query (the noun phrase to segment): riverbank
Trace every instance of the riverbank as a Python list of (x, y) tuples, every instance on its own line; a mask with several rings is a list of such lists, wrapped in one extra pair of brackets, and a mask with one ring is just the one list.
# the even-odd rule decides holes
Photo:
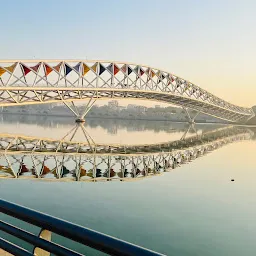
[[(157, 117), (153, 117), (133, 116), (126, 117), (114, 116), (105, 116), (107, 115), (97, 116), (90, 115), (86, 118), (95, 119), (108, 119), (127, 120), (134, 120), (153, 121), (169, 121), (174, 122), (187, 123), (187, 120), (183, 119), (169, 119), (162, 116)], [(1, 112), (0, 115), (7, 116), (12, 115), (27, 116), (46, 117), (50, 117), (69, 118), (74, 118), (74, 115), (68, 113), (64, 115), (65, 114), (44, 113), (40, 114), (32, 113), (15, 113), (11, 112), (5, 113), (7, 112)], [(216, 121), (201, 119), (197, 119), (196, 122), (199, 123), (214, 123), (219, 124), (219, 123), (223, 124), (227, 124), (229, 123), (221, 120), (217, 121)]]

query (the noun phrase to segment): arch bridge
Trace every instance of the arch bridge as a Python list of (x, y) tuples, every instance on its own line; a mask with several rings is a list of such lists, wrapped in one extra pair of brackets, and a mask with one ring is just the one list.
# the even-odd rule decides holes
[[(84, 118), (94, 103), (96, 99), (131, 99), (150, 100), (173, 104), (185, 108), (189, 120), (193, 122), (195, 117), (191, 118), (187, 110), (190, 109), (231, 122), (245, 123), (255, 115), (252, 109), (238, 106), (230, 103), (216, 96), (194, 84), (180, 77), (165, 71), (147, 66), (129, 63), (108, 61), (60, 60), (8, 60), (6, 61), (0, 61), (0, 106), (13, 106), (33, 104), (38, 104), (62, 102), (66, 104), (77, 117)], [(73, 102), (89, 99), (89, 101), (84, 112), (80, 114)], [(72, 107), (68, 104), (72, 101)]]

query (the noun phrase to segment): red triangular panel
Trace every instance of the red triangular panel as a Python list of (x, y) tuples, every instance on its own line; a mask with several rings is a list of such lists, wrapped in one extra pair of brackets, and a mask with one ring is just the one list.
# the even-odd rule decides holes
[(60, 62), (57, 66), (53, 67), (57, 72), (59, 72), (62, 64), (62, 62)]
[(124, 64), (121, 69), (123, 72), (124, 73), (126, 74), (127, 72), (127, 66), (128, 65)]
[(20, 64), (23, 71), (24, 76), (26, 76), (31, 70), (27, 67), (22, 64)]
[(40, 68), (41, 63), (39, 63), (35, 66), (29, 68), (33, 70), (36, 72), (38, 72), (39, 66)]
[(115, 75), (119, 72), (119, 68), (115, 65), (114, 66), (114, 75)]
[(49, 64), (44, 63), (45, 69), (45, 75), (47, 76), (52, 72), (53, 68), (48, 65)]

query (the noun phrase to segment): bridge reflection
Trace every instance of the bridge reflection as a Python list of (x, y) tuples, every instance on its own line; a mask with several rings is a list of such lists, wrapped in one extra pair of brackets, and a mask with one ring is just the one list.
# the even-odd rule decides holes
[[(59, 141), (50, 139), (0, 134), (0, 178), (22, 178), (37, 179), (41, 178), (51, 181), (57, 180), (70, 181), (93, 181), (134, 180), (164, 173), (176, 168), (227, 144), (242, 140), (251, 139), (254, 134), (246, 128), (226, 127), (207, 132), (200, 135), (196, 135), (186, 138), (186, 131), (180, 140), (156, 144), (138, 145), (104, 145), (96, 144), (82, 125), (77, 125), (70, 131)], [(76, 142), (72, 141), (78, 129), (82, 129), (87, 141), (86, 143)]]

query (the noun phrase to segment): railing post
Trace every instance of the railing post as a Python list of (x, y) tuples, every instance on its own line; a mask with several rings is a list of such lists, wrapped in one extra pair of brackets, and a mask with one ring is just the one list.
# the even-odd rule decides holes
[[(50, 241), (51, 241), (51, 231), (50, 231), (43, 229), (42, 229), (39, 234), (38, 237), (39, 237), (45, 240)], [(50, 256), (50, 252), (49, 252), (37, 247), (35, 247), (33, 252), (35, 256)]]

